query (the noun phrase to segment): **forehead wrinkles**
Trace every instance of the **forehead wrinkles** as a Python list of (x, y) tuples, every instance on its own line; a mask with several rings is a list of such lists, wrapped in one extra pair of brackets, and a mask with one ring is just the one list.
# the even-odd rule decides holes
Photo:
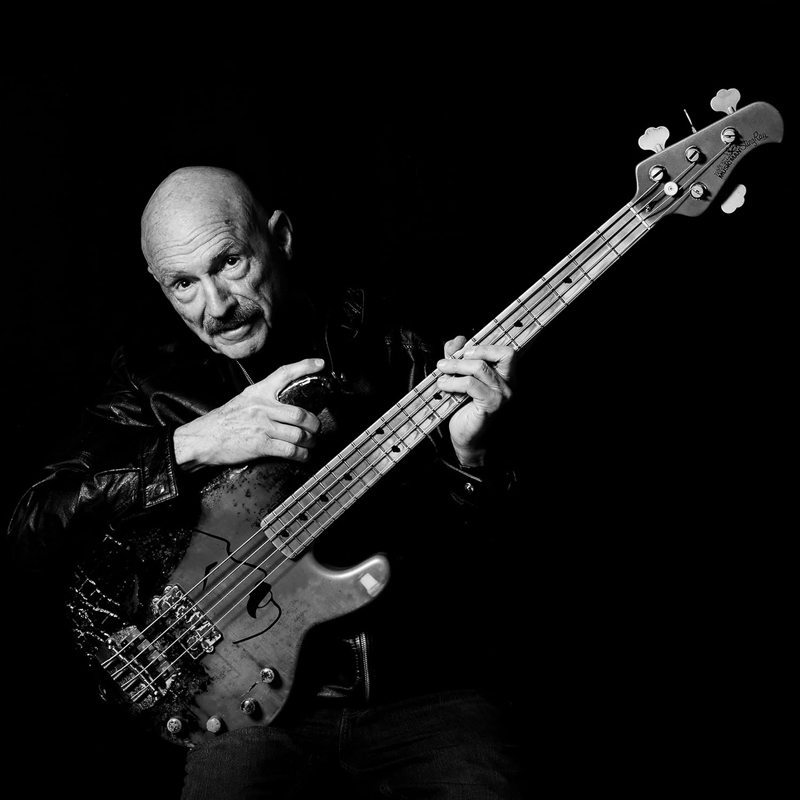
[(177, 226), (173, 225), (159, 231), (159, 235), (152, 237), (150, 245), (150, 255), (154, 266), (162, 266), (173, 262), (208, 258), (212, 258), (231, 246), (242, 246), (247, 244), (247, 235), (242, 226), (230, 219), (209, 219), (198, 224), (196, 220), (191, 220), (192, 228), (185, 224)]
[(177, 254), (190, 252), (215, 236), (219, 236), (221, 227), (240, 242), (247, 242), (254, 222), (248, 200), (224, 181), (209, 185), (203, 182), (174, 180), (156, 190), (144, 212), (142, 222), (142, 243), (146, 258), (151, 261), (163, 256), (164, 251), (174, 250)]

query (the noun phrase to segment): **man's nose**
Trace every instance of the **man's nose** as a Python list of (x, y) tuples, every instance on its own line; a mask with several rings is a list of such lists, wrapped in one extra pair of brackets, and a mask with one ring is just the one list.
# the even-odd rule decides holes
[(236, 301), (229, 289), (223, 281), (219, 280), (215, 277), (211, 277), (205, 286), (206, 304), (206, 313), (210, 316), (217, 318), (223, 318), (230, 310)]

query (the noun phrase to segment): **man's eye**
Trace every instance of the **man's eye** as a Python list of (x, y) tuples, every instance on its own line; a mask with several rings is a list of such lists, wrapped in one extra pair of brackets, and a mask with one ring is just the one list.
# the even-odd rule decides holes
[(241, 261), (241, 257), (236, 255), (226, 256), (225, 263), (226, 266), (236, 266)]
[(180, 279), (173, 284), (173, 288), (179, 291), (184, 291), (188, 289), (191, 285), (191, 281), (187, 279)]

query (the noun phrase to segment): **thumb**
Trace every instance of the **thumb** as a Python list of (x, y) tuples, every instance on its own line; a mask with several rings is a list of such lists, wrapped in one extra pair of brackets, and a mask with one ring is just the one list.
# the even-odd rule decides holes
[(267, 389), (277, 397), (288, 385), (299, 378), (320, 372), (325, 366), (324, 360), (319, 358), (309, 358), (280, 367), (256, 385)]

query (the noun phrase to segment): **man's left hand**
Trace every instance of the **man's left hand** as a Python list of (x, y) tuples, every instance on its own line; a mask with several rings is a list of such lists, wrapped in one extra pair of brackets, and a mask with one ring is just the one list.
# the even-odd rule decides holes
[(445, 345), (445, 358), (438, 362), (437, 368), (445, 374), (439, 377), (438, 386), (444, 391), (469, 395), (471, 401), (462, 406), (452, 417), (449, 424), (450, 435), (456, 455), (463, 467), (483, 466), (485, 460), (491, 426), (496, 417), (504, 408), (512, 397), (516, 363), (516, 352), (511, 346), (491, 345), (471, 345), (462, 351), (459, 358), (452, 358), (466, 345), (466, 338), (462, 336), (448, 341)]

